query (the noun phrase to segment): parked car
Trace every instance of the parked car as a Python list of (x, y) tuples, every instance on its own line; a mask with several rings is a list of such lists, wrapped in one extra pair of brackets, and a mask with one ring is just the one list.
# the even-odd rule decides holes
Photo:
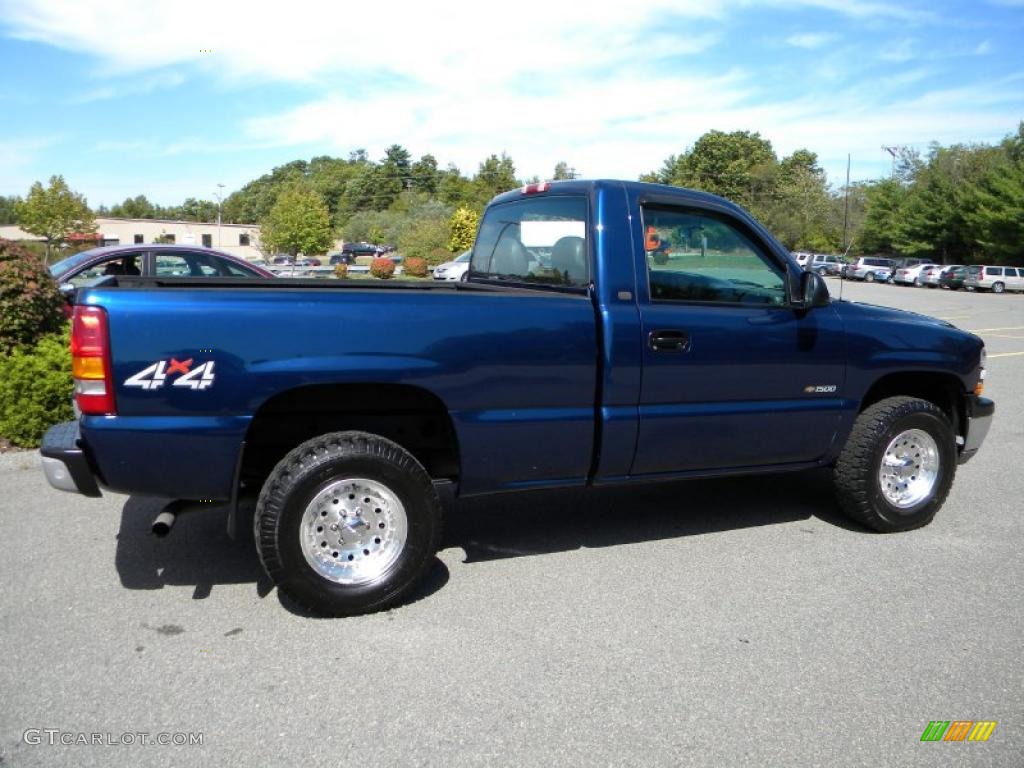
[(347, 254), (353, 258), (360, 256), (366, 256), (375, 257), (384, 253), (384, 249), (380, 246), (365, 242), (354, 242), (343, 245), (341, 252), (343, 256)]
[(466, 281), (468, 278), (470, 259), (473, 251), (467, 250), (455, 259), (441, 264), (436, 267), (433, 272), (433, 279), (437, 280), (454, 281)]
[[(958, 465), (976, 455), (993, 421), (994, 403), (985, 397), (984, 340), (946, 322), (896, 309), (831, 299), (823, 277), (801, 269), (782, 246), (740, 207), (701, 192), (635, 182), (572, 180), (530, 185), (495, 197), (483, 214), (466, 284), (390, 281), (241, 281), (229, 286), (154, 285), (143, 297), (116, 284), (90, 289), (76, 308), (71, 333), (79, 420), (53, 427), (42, 440), (42, 470), (54, 488), (96, 496), (109, 492), (224, 502), (235, 531), (239, 505), (258, 495), (252, 524), (261, 567), (293, 604), (332, 616), (383, 610), (414, 594), (435, 569), (444, 513), (437, 489), (445, 487), (457, 498), (541, 489), (654, 483), (668, 479), (831, 468), (839, 508), (862, 525), (891, 533), (928, 525), (949, 494)], [(673, 242), (671, 264), (655, 263), (639, 221)], [(89, 557), (89, 536), (68, 543), (76, 557)], [(706, 231), (711, 248), (689, 248), (689, 234)], [(159, 526), (173, 526), (173, 511), (163, 510)]]
[(923, 258), (919, 258), (903, 257), (905, 258), (894, 259), (894, 265), (896, 269), (905, 268), (909, 268), (924, 264), (933, 264), (931, 260)]
[(947, 288), (955, 291), (965, 287), (965, 281), (967, 274), (968, 268), (963, 266), (958, 266), (944, 270), (939, 279), (939, 286), (943, 288)]
[(969, 288), (1000, 293), (1005, 291), (1024, 292), (1024, 268), (1001, 266), (976, 265), (968, 267), (964, 285)]
[(813, 258), (814, 254), (807, 252), (794, 251), (791, 254), (798, 265), (802, 268), (806, 268), (810, 260)]
[(340, 264), (351, 265), (355, 263), (355, 256), (351, 251), (347, 252), (342, 251), (329, 254), (328, 259), (329, 265), (333, 266)]
[(830, 254), (813, 254), (809, 259), (805, 260), (804, 268), (822, 275), (839, 275), (846, 262), (841, 256)]
[(853, 279), (868, 282), (886, 282), (891, 279), (895, 264), (894, 259), (878, 257), (861, 257), (854, 264), (846, 266), (842, 272), (842, 276), (847, 279)]
[(111, 275), (171, 277), (236, 277), (273, 278), (274, 274), (263, 267), (236, 256), (209, 248), (164, 244), (106, 246), (79, 252), (49, 266), (50, 273), (57, 282), (68, 303), (66, 313), (70, 318), (70, 305), (79, 287), (97, 278)]
[(915, 265), (899, 267), (895, 270), (892, 280), (894, 284), (919, 286), (923, 284), (922, 274), (924, 270), (939, 266), (934, 264), (922, 262)]
[(921, 284), (929, 288), (937, 288), (939, 284), (939, 279), (943, 271), (954, 268), (961, 265), (940, 265), (936, 264), (926, 268), (922, 271), (920, 276)]
[(296, 260), (296, 265), (303, 267), (318, 267), (322, 265), (321, 259), (314, 257), (304, 257)]

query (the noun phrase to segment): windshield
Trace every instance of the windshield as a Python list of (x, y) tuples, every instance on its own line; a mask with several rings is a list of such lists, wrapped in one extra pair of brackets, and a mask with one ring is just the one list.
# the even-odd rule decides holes
[(467, 250), (455, 259), (454, 258), (454, 263), (465, 263), (469, 261), (472, 254), (472, 250)]
[(50, 274), (55, 278), (73, 269), (87, 260), (94, 255), (95, 249), (90, 249), (72, 255), (49, 266)]

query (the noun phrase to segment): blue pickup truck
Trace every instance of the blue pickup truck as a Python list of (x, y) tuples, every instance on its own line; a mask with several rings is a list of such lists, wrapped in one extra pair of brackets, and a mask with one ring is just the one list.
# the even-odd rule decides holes
[(441, 283), (119, 277), (80, 293), (73, 317), (72, 350), (79, 420), (52, 428), (42, 446), (44, 472), (54, 487), (88, 495), (109, 491), (230, 503), (258, 494), (253, 525), (260, 560), (280, 590), (305, 607), (331, 616), (383, 609), (402, 600), (423, 576), (437, 550), (442, 522), (441, 483), (463, 496), (570, 486), (593, 486), (832, 467), (839, 504), (849, 516), (878, 531), (904, 531), (928, 524), (947, 497), (957, 465), (975, 454), (989, 429), (995, 405), (984, 397), (985, 353), (982, 340), (935, 318), (830, 298), (822, 277), (802, 270), (784, 248), (745, 211), (721, 198), (679, 188), (619, 181), (568, 181), (530, 186), (495, 197), (484, 213), (465, 282)]

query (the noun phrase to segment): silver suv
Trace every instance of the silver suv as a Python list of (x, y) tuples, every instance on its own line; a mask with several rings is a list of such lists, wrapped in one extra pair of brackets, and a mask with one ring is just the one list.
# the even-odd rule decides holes
[(996, 266), (970, 266), (964, 283), (966, 287), (978, 290), (990, 290), (994, 293), (1001, 293), (1005, 291), (1017, 291), (1024, 292), (1024, 268)]
[(861, 280), (867, 282), (888, 282), (892, 276), (896, 263), (893, 259), (878, 257), (861, 257), (853, 264), (846, 267), (843, 271), (843, 278)]

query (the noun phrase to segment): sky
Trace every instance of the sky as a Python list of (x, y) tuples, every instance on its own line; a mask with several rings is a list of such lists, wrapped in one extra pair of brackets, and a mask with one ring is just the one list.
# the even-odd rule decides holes
[(877, 178), (890, 172), (885, 146), (997, 142), (1024, 121), (1024, 0), (927, 1), (843, 0), (691, 0), (459, 2), (317, 2), (306, 0), (247, 5), (195, 0), (0, 0), (0, 194), (26, 194), (31, 183), (59, 173), (95, 207), (140, 194), (161, 205), (177, 204), (187, 197), (214, 199), (221, 183), (225, 195), (283, 163), (325, 154), (343, 157), (362, 147), (375, 160), (394, 142), (472, 175), (490, 153), (509, 153), (520, 177), (550, 178), (556, 163), (564, 160), (584, 178), (635, 178), (685, 150), (707, 130), (751, 130), (770, 140), (780, 158), (801, 147), (815, 151), (832, 184), (842, 186), (849, 153), (853, 180)]

